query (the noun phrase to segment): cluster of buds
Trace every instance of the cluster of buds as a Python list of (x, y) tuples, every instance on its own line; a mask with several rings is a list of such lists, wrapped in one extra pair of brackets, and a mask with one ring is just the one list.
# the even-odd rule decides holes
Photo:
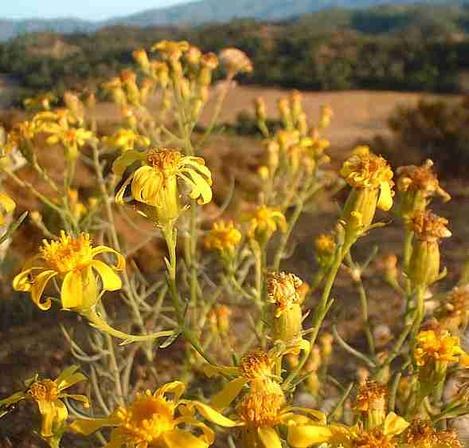
[(433, 171), (433, 161), (427, 160), (420, 166), (411, 165), (401, 167), (396, 170), (398, 178), (397, 182), (398, 200), (398, 212), (403, 219), (407, 222), (415, 214), (425, 211), (429, 203), (430, 199), (434, 196), (440, 196), (444, 202), (450, 201), (451, 197), (445, 190), (440, 187), (438, 179), (436, 175)]
[[(279, 176), (286, 173), (289, 177), (299, 175), (303, 169), (305, 176), (310, 177), (319, 166), (329, 162), (329, 158), (324, 152), (330, 144), (328, 140), (322, 137), (320, 133), (326, 122), (330, 120), (331, 114), (326, 114), (329, 118), (323, 119), (324, 112), (321, 115), (323, 124), (316, 127), (308, 124), (307, 116), (303, 108), (301, 92), (293, 91), (289, 96), (278, 98), (277, 107), (282, 126), (272, 137), (266, 123), (267, 115), (265, 103), (262, 98), (257, 98), (255, 102), (256, 117), (258, 128), (267, 139), (264, 143), (266, 150), (266, 162), (259, 170), (265, 179), (273, 179), (278, 169), (280, 168)], [(330, 107), (325, 107), (322, 111), (330, 111)]]
[(232, 312), (229, 306), (223, 305), (216, 305), (210, 312), (208, 316), (212, 331), (216, 334), (223, 336), (225, 336), (228, 334), (230, 326), (230, 319)]
[(412, 251), (407, 274), (414, 288), (425, 288), (431, 285), (441, 277), (440, 270), (440, 257), (439, 240), (443, 238), (447, 238), (451, 236), (451, 232), (447, 228), (448, 221), (444, 218), (438, 216), (427, 210), (427, 211), (417, 213), (412, 218), (409, 225), (415, 236), (412, 245)]

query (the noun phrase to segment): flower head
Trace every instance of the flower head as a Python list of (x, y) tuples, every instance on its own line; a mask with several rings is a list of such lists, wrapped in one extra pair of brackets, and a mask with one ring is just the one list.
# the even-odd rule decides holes
[(303, 300), (303, 281), (295, 275), (290, 273), (281, 272), (279, 273), (271, 273), (267, 283), (267, 289), (269, 301), (274, 304), (276, 309), (275, 316), (278, 317), (289, 310), (294, 304), (300, 304)]
[[(51, 298), (41, 301), (46, 285), (54, 278), (59, 279), (62, 283), (60, 295), (63, 309), (82, 310), (91, 308), (96, 304), (98, 293), (97, 277), (101, 278), (101, 289), (107, 291), (113, 291), (121, 288), (121, 280), (115, 271), (120, 271), (124, 269), (125, 263), (124, 258), (117, 251), (105, 246), (93, 247), (88, 234), (80, 234), (77, 238), (62, 231), (59, 239), (50, 241), (44, 240), (38, 254), (13, 280), (13, 286), (15, 290), (29, 292), (33, 301), (40, 309), (45, 310), (49, 309), (51, 305)], [(118, 259), (114, 267), (94, 258), (101, 253), (113, 253)]]
[(222, 253), (232, 254), (241, 242), (242, 234), (235, 225), (233, 221), (223, 221), (221, 220), (214, 223), (210, 231), (204, 240), (205, 247), (210, 250), (216, 250)]
[(389, 165), (385, 159), (372, 153), (367, 146), (359, 146), (354, 151), (353, 155), (345, 161), (340, 172), (341, 175), (350, 186), (356, 189), (379, 189), (378, 207), (384, 210), (389, 210), (392, 205), (392, 199), (393, 173)]
[(436, 311), (436, 316), (442, 327), (451, 330), (465, 329), (469, 322), (469, 285), (455, 287), (447, 296), (442, 304)]
[[(214, 433), (202, 422), (197, 420), (192, 412), (187, 412), (186, 408), (191, 406), (192, 402), (180, 399), (185, 389), (185, 385), (178, 380), (164, 385), (153, 393), (148, 390), (137, 395), (133, 402), (126, 406), (122, 406), (115, 410), (109, 417), (92, 419), (77, 419), (70, 426), (71, 430), (80, 434), (89, 435), (103, 427), (112, 427), (111, 438), (108, 445), (117, 448), (132, 446), (140, 448), (173, 448), (177, 447), (198, 448), (205, 448), (211, 445), (214, 439)], [(198, 435), (192, 434), (190, 427), (201, 430), (202, 434)], [(209, 407), (205, 405), (204, 411)]]
[(150, 144), (150, 140), (146, 137), (141, 135), (130, 129), (121, 128), (115, 133), (109, 137), (104, 137), (104, 141), (107, 146), (118, 149), (122, 151), (133, 150), (137, 148), (147, 148)]
[(443, 238), (447, 238), (451, 236), (451, 232), (447, 229), (448, 220), (445, 218), (437, 216), (430, 211), (417, 212), (412, 218), (410, 225), (411, 229), (415, 232), (417, 238), (426, 241), (436, 241)]
[(424, 330), (419, 333), (416, 338), (416, 347), (414, 351), (414, 357), (416, 364), (420, 367), (431, 365), (437, 362), (446, 364), (458, 362), (466, 354), (460, 345), (460, 341), (459, 337), (451, 336), (449, 332), (445, 330)]
[(212, 181), (210, 170), (205, 166), (205, 160), (199, 157), (184, 156), (178, 151), (170, 149), (151, 150), (146, 153), (135, 151), (127, 151), (114, 162), (113, 169), (116, 174), (121, 175), (127, 167), (135, 162), (139, 161), (142, 165), (133, 172), (123, 183), (116, 195), (116, 201), (121, 204), (125, 193), (129, 184), (132, 198), (138, 202), (154, 208), (156, 215), (156, 221), (160, 224), (175, 221), (181, 212), (179, 197), (180, 193), (179, 179), (189, 190), (189, 198), (196, 200), (201, 204), (205, 204), (211, 201), (212, 197), (211, 185)]
[(275, 231), (279, 230), (283, 232), (286, 231), (287, 225), (285, 217), (281, 211), (264, 205), (258, 208), (252, 213), (248, 231), (248, 237), (263, 243), (267, 242)]
[(396, 172), (398, 175), (397, 187), (401, 196), (400, 213), (405, 217), (418, 211), (423, 211), (426, 207), (429, 200), (432, 196), (440, 196), (444, 202), (449, 201), (451, 197), (445, 190), (440, 187), (438, 179), (433, 170), (433, 161), (427, 160), (420, 166), (411, 165), (398, 168)]
[(219, 55), (219, 59), (221, 63), (227, 71), (229, 77), (232, 77), (239, 73), (250, 73), (253, 71), (253, 67), (252, 63), (246, 54), (242, 51), (236, 48), (226, 48), (221, 51)]
[(22, 400), (32, 400), (36, 402), (42, 417), (41, 436), (45, 438), (50, 438), (59, 435), (63, 430), (68, 416), (68, 412), (67, 408), (62, 400), (65, 398), (81, 402), (85, 407), (89, 407), (89, 401), (84, 395), (70, 394), (64, 391), (74, 385), (87, 379), (81, 372), (78, 372), (78, 366), (71, 366), (63, 371), (55, 380), (47, 379), (39, 379), (37, 375), (31, 380), (27, 381), (27, 390), (23, 392), (18, 392), (11, 396), (0, 401), (0, 409), (3, 407), (8, 407)]
[(164, 40), (157, 43), (152, 46), (152, 51), (155, 51), (161, 54), (164, 59), (175, 60), (179, 60), (185, 52), (189, 51), (190, 45), (187, 41), (172, 41)]
[(409, 427), (403, 435), (403, 448), (462, 448), (463, 446), (453, 431), (436, 431), (432, 426), (431, 421), (416, 419), (411, 422)]
[(336, 244), (333, 235), (329, 234), (321, 234), (315, 238), (314, 243), (316, 258), (318, 263), (320, 267), (327, 267), (332, 260), (336, 249)]

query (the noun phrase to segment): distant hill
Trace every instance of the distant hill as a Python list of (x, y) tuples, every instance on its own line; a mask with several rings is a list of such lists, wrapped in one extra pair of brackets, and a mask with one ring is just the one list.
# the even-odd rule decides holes
[[(252, 18), (262, 20), (276, 20), (285, 19), (329, 8), (366, 8), (385, 4), (400, 5), (415, 3), (415, 0), (200, 0), (164, 8), (151, 9), (135, 14), (99, 22), (87, 21), (71, 18), (43, 20), (39, 19), (15, 20), (5, 20), (0, 18), (0, 40), (7, 40), (21, 34), (42, 31), (51, 31), (61, 33), (84, 32), (91, 32), (107, 26), (118, 25), (126, 25), (140, 27), (156, 25), (194, 25), (212, 22), (226, 22), (236, 18)], [(423, 0), (418, 3), (433, 5), (469, 5), (469, 0)]]

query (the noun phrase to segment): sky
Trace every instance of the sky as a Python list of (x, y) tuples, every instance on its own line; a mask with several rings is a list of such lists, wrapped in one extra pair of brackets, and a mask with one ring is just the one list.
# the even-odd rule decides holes
[(31, 18), (75, 17), (90, 20), (99, 20), (136, 13), (143, 10), (173, 5), (179, 3), (187, 2), (189, 0), (82, 0), (0, 0), (0, 18), (16, 19)]

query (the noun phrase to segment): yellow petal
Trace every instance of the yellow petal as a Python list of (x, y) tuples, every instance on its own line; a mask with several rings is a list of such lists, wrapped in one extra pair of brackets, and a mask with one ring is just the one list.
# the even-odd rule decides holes
[(294, 448), (304, 448), (309, 447), (315, 444), (325, 443), (331, 438), (332, 434), (331, 430), (327, 426), (317, 425), (297, 425), (293, 424), (288, 426), (288, 443)]
[(239, 377), (227, 383), (222, 390), (212, 397), (211, 401), (211, 405), (216, 409), (222, 410), (229, 406), (234, 399), (238, 396), (247, 381), (244, 377)]
[(379, 208), (382, 210), (386, 211), (390, 210), (393, 204), (392, 193), (391, 187), (389, 183), (390, 182), (382, 182), (380, 185), (380, 191), (377, 206)]
[(80, 367), (76, 365), (72, 365), (61, 372), (59, 376), (56, 378), (55, 382), (59, 391), (66, 389), (79, 382), (84, 381), (87, 379), (85, 375), (77, 371)]
[(105, 246), (98, 246), (92, 249), (92, 255), (93, 259), (96, 255), (103, 253), (111, 253), (115, 255), (117, 259), (117, 263), (114, 267), (114, 269), (121, 271), (125, 269), (125, 259), (120, 253), (113, 249), (109, 247)]
[(224, 427), (232, 427), (239, 426), (239, 423), (232, 420), (224, 416), (213, 408), (198, 401), (193, 401), (189, 404), (194, 406), (203, 417), (211, 422)]
[(61, 291), (61, 297), (62, 305), (64, 309), (74, 309), (81, 308), (84, 302), (83, 291), (83, 286), (81, 272), (73, 271), (66, 274), (62, 284)]
[(51, 306), (51, 301), (48, 297), (44, 302), (41, 302), (41, 298), (45, 288), (47, 284), (53, 277), (57, 275), (56, 271), (50, 270), (42, 272), (35, 277), (31, 287), (31, 297), (33, 301), (40, 309), (44, 310), (48, 310)]
[(203, 371), (205, 375), (209, 378), (211, 378), (218, 375), (234, 375), (239, 376), (240, 374), (240, 370), (238, 367), (222, 366), (216, 366), (208, 363), (203, 365)]
[(13, 289), (17, 291), (28, 292), (31, 290), (32, 284), (31, 278), (32, 274), (32, 269), (26, 269), (15, 276), (12, 283)]
[(383, 429), (384, 434), (388, 436), (392, 436), (400, 434), (409, 426), (409, 423), (403, 418), (397, 415), (393, 412), (390, 412), (386, 417), (384, 424), (384, 431)]
[(108, 291), (115, 291), (121, 289), (122, 285), (122, 282), (120, 278), (113, 269), (101, 261), (97, 260), (93, 260), (91, 265), (98, 273), (101, 279), (102, 283), (102, 289)]
[(258, 428), (258, 434), (261, 441), (265, 448), (282, 448), (282, 444), (280, 439), (275, 429), (265, 426), (267, 427), (262, 427)]
[(143, 161), (145, 158), (145, 154), (141, 152), (132, 150), (129, 150), (125, 152), (115, 160), (112, 166), (112, 170), (116, 175), (120, 177), (129, 166), (137, 161)]
[(7, 194), (0, 192), (0, 204), (6, 214), (11, 212), (15, 209), (16, 205), (14, 201)]
[(174, 381), (165, 384), (156, 390), (154, 396), (163, 396), (168, 393), (173, 394), (173, 401), (177, 403), (184, 392), (186, 388), (185, 384), (180, 381)]
[(163, 435), (164, 442), (165, 442), (168, 448), (207, 448), (209, 445), (204, 441), (188, 432), (177, 429), (165, 432)]
[(80, 418), (74, 421), (69, 425), (69, 429), (74, 432), (87, 436), (91, 434), (104, 427), (114, 426), (119, 424), (119, 419), (113, 416), (109, 416), (111, 417), (104, 418), (90, 419)]
[(61, 428), (68, 416), (68, 412), (66, 407), (62, 401), (58, 400), (53, 401), (43, 400), (38, 400), (37, 402), (42, 419), (41, 430), (41, 435), (44, 437), (52, 437), (55, 431)]

